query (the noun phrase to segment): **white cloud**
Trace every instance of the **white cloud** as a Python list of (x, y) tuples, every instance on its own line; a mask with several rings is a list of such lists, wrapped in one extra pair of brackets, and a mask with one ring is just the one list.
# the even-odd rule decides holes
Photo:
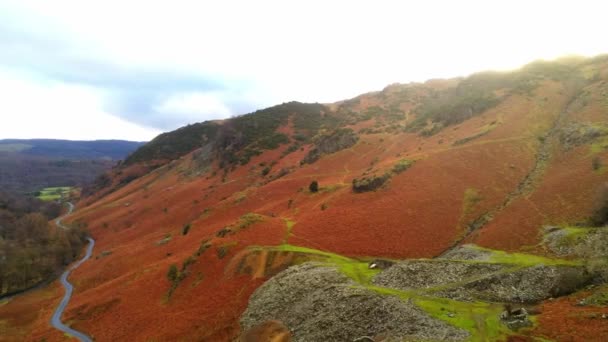
[[(101, 2), (58, 0), (50, 1), (18, 0), (0, 3), (0, 29), (3, 23), (14, 30), (39, 36), (64, 47), (60, 50), (47, 49), (48, 60), (93, 60), (127, 70), (162, 70), (220, 81), (225, 89), (186, 89), (171, 91), (173, 79), (148, 97), (118, 96), (127, 105), (112, 107), (114, 115), (128, 116), (115, 111), (134, 108), (129, 122), (173, 128), (194, 119), (214, 119), (290, 100), (331, 102), (381, 88), (393, 82), (423, 81), (429, 78), (462, 76), (483, 69), (510, 69), (539, 58), (553, 58), (566, 54), (591, 55), (608, 52), (608, 42), (605, 38), (605, 15), (608, 5), (596, 0), (564, 1), (437, 1), (161, 1), (128, 1), (108, 0)], [(148, 115), (141, 101), (150, 101), (148, 109), (157, 109), (153, 120), (133, 120), (132, 115)], [(82, 105), (88, 114), (103, 112), (94, 100)], [(39, 63), (30, 62), (31, 72), (45, 73)], [(8, 52), (26, 54), (29, 49), (22, 47)], [(90, 92), (104, 93), (103, 84)], [(73, 105), (55, 102), (57, 108)], [(163, 114), (168, 124), (162, 126)], [(38, 78), (45, 79), (54, 76), (44, 75)], [(54, 71), (52, 63), (45, 67)], [(30, 112), (30, 118), (40, 113)], [(123, 88), (117, 91), (136, 91)], [(41, 82), (33, 78), (27, 82)]]
[(155, 108), (156, 111), (168, 114), (177, 113), (185, 115), (190, 119), (189, 123), (201, 121), (201, 118), (207, 117), (211, 115), (217, 116), (219, 118), (226, 118), (232, 115), (231, 110), (221, 101), (221, 94), (213, 93), (182, 93), (170, 97)]
[(12, 78), (10, 73), (0, 72), (0, 92), (3, 98), (1, 106), (2, 125), (0, 125), (0, 138), (58, 138), (78, 140), (111, 139), (128, 139), (142, 141), (149, 140), (161, 132), (156, 130), (139, 126), (125, 121), (113, 115), (101, 111), (100, 99), (96, 91), (83, 87), (51, 82), (40, 83), (25, 79), (18, 79)]

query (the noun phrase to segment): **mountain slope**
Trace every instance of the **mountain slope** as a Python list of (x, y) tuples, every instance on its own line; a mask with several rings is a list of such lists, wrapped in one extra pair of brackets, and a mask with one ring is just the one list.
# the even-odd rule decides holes
[[(460, 244), (473, 243), (486, 248), (550, 255), (541, 245), (543, 226), (584, 223), (592, 212), (596, 190), (607, 181), (604, 165), (608, 156), (608, 57), (537, 62), (510, 73), (485, 72), (461, 79), (431, 81), (421, 84), (392, 85), (379, 92), (365, 94), (351, 100), (327, 105), (288, 103), (230, 120), (198, 124), (162, 135), (133, 154), (121, 167), (111, 172), (97, 194), (81, 202), (73, 218), (86, 223), (97, 242), (96, 259), (78, 269), (72, 277), (79, 280), (66, 317), (77, 330), (85, 331), (98, 340), (231, 340), (240, 334), (238, 322), (254, 290), (270, 277), (291, 264), (324, 256), (351, 273), (375, 258), (431, 258), (455, 251)], [(558, 325), (566, 316), (541, 316), (543, 325), (525, 333), (545, 338), (567, 338), (586, 333), (595, 325), (579, 324), (559, 337), (547, 326)], [(31, 339), (51, 336), (46, 326), (35, 325)], [(313, 193), (308, 186), (316, 180), (320, 189)], [(0, 308), (0, 312), (10, 310), (11, 303)]]
[(34, 156), (41, 156), (49, 158), (68, 159), (104, 159), (119, 160), (124, 158), (133, 151), (145, 143), (120, 140), (105, 140), (83, 141), (48, 139), (0, 139), (0, 152), (18, 152), (22, 154)]

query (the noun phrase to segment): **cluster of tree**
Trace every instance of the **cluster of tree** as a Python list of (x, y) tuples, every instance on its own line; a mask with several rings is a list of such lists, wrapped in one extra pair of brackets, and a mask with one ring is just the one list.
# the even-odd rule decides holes
[(67, 230), (51, 226), (48, 221), (59, 214), (60, 209), (58, 205), (53, 203), (43, 203), (34, 199), (27, 199), (10, 196), (0, 193), (0, 296), (19, 292), (45, 281), (58, 274), (64, 267), (75, 259), (86, 242), (86, 232), (82, 229), (77, 227)]
[(29, 213), (39, 212), (45, 216), (50, 220), (59, 216), (61, 212), (61, 205), (54, 202), (45, 202), (30, 196), (24, 196), (11, 193), (0, 192), (0, 226), (2, 226), (12, 222), (16, 219), (21, 217)]

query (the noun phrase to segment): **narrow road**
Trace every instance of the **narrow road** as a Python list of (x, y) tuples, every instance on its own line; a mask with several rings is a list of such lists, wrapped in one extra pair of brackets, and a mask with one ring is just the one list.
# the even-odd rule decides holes
[[(73, 286), (67, 279), (72, 271), (78, 267), (84, 262), (90, 258), (95, 242), (95, 240), (89, 237), (88, 239), (89, 243), (87, 247), (86, 252), (82, 259), (81, 259), (69, 268), (61, 275), (60, 280), (61, 283), (65, 289), (65, 293), (60, 303), (56, 309), (51, 319), (51, 325), (57, 329), (66, 333), (67, 333), (83, 342), (92, 342), (92, 339), (87, 335), (71, 328), (61, 322), (61, 317), (71, 297), (73, 290)], [(61, 220), (71, 214), (74, 208), (73, 204), (68, 202), (69, 209), (65, 216), (55, 219), (56, 226), (66, 229), (70, 228), (62, 224)]]

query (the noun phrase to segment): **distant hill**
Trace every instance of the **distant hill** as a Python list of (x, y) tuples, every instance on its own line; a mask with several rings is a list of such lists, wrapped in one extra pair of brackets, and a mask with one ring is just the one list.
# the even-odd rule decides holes
[(76, 141), (47, 139), (5, 139), (0, 141), (0, 188), (7, 192), (16, 193), (25, 193), (34, 192), (46, 187), (57, 186), (80, 186), (88, 184), (98, 176), (112, 167), (119, 160), (126, 158), (128, 154), (145, 143), (119, 140)]
[(105, 140), (83, 141), (62, 140), (48, 139), (4, 139), (0, 141), (0, 152), (9, 152), (35, 156), (41, 156), (51, 158), (76, 159), (100, 159), (119, 160), (124, 158), (130, 153), (146, 142), (138, 142), (119, 140)]

